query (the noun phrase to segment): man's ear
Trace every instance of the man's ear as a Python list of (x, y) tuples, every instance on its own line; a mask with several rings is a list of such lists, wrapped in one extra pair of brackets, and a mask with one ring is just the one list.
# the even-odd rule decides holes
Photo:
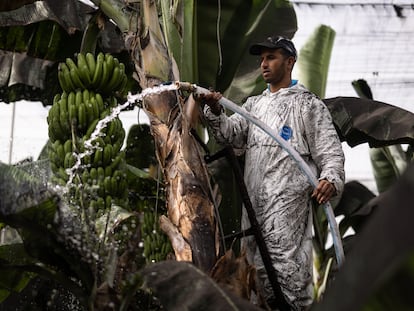
[(293, 67), (296, 61), (294, 57), (293, 56), (289, 56), (288, 60), (288, 64), (290, 69), (293, 69)]

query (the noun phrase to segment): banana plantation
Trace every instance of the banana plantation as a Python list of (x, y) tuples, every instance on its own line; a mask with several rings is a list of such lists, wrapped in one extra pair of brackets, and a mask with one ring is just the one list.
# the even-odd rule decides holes
[[(48, 111), (48, 140), (38, 159), (12, 164), (0, 163), (0, 310), (268, 310), (267, 304), (259, 305), (250, 302), (251, 293), (255, 291), (254, 269), (240, 250), (239, 243), (245, 232), (240, 232), (241, 206), (248, 208), (248, 198), (242, 176), (243, 158), (228, 147), (218, 145), (209, 135), (197, 98), (197, 91), (218, 90), (230, 101), (238, 103), (266, 88), (257, 69), (257, 61), (247, 54), (250, 44), (275, 33), (292, 39), (299, 27), (294, 8), (288, 0), (235, 1), (95, 0), (87, 1), (19, 0), (0, 3), (0, 101), (11, 103), (19, 100), (40, 101)], [(322, 24), (310, 39), (298, 65), (302, 81), (325, 102), (330, 111), (340, 139), (350, 145), (369, 144), (379, 195), (374, 194), (357, 181), (347, 182), (341, 199), (332, 203), (332, 211), (338, 220), (333, 226), (323, 206), (313, 206), (314, 284), (315, 288), (313, 310), (413, 310), (412, 291), (414, 284), (414, 233), (411, 224), (414, 214), (411, 204), (414, 191), (414, 169), (411, 165), (414, 115), (395, 106), (374, 100), (368, 84), (361, 79), (350, 80), (358, 97), (324, 98), (331, 49), (334, 44), (335, 30)], [(119, 116), (122, 112), (138, 108), (148, 116), (149, 124), (134, 124), (127, 133)], [(338, 249), (327, 241), (336, 234), (343, 247), (344, 263), (338, 259)], [(268, 274), (277, 293), (277, 275)], [(260, 245), (260, 236), (252, 225), (252, 232)], [(280, 310), (289, 310), (281, 301)], [(261, 253), (265, 263), (266, 249)]]

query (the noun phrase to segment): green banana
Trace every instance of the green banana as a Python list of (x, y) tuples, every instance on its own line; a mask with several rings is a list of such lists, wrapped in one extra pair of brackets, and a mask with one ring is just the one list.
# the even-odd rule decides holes
[(84, 54), (82, 53), (78, 53), (77, 58), (77, 64), (78, 72), (82, 82), (84, 83), (85, 87), (90, 87), (91, 83), (91, 80), (89, 68), (87, 64), (86, 58)]
[(96, 93), (95, 96), (96, 101), (98, 106), (99, 112), (99, 114), (105, 110), (105, 106), (102, 96), (98, 93)]
[(70, 70), (66, 64), (67, 63), (60, 63), (59, 66), (61, 68), (63, 75), (64, 81), (65, 79), (65, 84), (67, 85), (67, 89), (63, 91), (69, 92), (75, 90), (76, 88), (73, 82), (71, 77)]
[(99, 117), (100, 113), (98, 104), (96, 98), (96, 96), (92, 96), (90, 99), (91, 109), (92, 107), (93, 113), (93, 118), (92, 120), (100, 118)]
[(104, 55), (101, 53), (99, 53), (97, 57), (97, 59), (94, 73), (91, 84), (93, 88), (94, 87), (97, 88), (100, 84), (102, 77), (103, 71)]
[(63, 97), (62, 98), (59, 102), (58, 101), (60, 113), (59, 117), (60, 123), (62, 130), (67, 137), (69, 137), (71, 133), (71, 129), (69, 120), (68, 107), (68, 99), (67, 99)]
[(106, 102), (106, 106), (110, 108), (116, 107), (118, 104), (116, 97), (112, 96), (110, 96)]
[(67, 103), (66, 110), (68, 110), (69, 105), (74, 105), (76, 101), (75, 102), (76, 98), (76, 93), (72, 91), (68, 93), (67, 99)]
[(105, 165), (109, 165), (111, 163), (112, 157), (112, 150), (113, 148), (111, 144), (106, 144), (103, 151), (103, 164)]
[(87, 154), (82, 158), (82, 164), (85, 165), (89, 166), (91, 163), (91, 156)]
[(98, 197), (97, 202), (98, 209), (105, 209), (105, 201), (102, 197)]
[(57, 177), (61, 179), (63, 181), (62, 184), (64, 184), (68, 181), (69, 177), (64, 168), (63, 167), (59, 167), (59, 168), (56, 175), (57, 175)]
[(76, 106), (80, 105), (83, 101), (83, 92), (81, 90), (77, 90), (75, 94), (75, 102), (74, 102)]
[(110, 75), (112, 72), (114, 68), (115, 62), (114, 63), (114, 58), (110, 53), (106, 53), (105, 56), (105, 62), (107, 63), (108, 69), (108, 74)]
[(114, 170), (118, 169), (119, 166), (123, 159), (123, 158), (122, 154), (119, 154), (114, 157), (112, 157), (112, 161), (109, 166)]
[(128, 79), (126, 75), (123, 75), (122, 78), (122, 80), (119, 87), (118, 88), (119, 91), (118, 92), (122, 93), (125, 89), (127, 85), (128, 81)]
[(118, 189), (118, 180), (116, 178), (112, 177), (111, 178), (111, 189), (112, 193), (111, 191), (112, 196), (117, 197), (119, 196)]
[(77, 69), (77, 65), (76, 64), (73, 60), (74, 59), (72, 59), (68, 57), (67, 59), (66, 57), (66, 63), (67, 67), (71, 70), (72, 69)]
[(85, 102), (84, 101), (85, 111), (86, 109), (87, 124), (91, 124), (92, 121), (98, 118), (97, 117), (95, 114), (95, 109), (94, 111), (93, 106), (90, 100), (89, 100)]
[(78, 118), (77, 120), (78, 114), (77, 108), (76, 104), (69, 104), (68, 107), (68, 111), (69, 119), (71, 126), (76, 127), (78, 123)]
[[(53, 133), (54, 131), (54, 137), (56, 137), (56, 139), (63, 140), (62, 138), (66, 137), (65, 136), (63, 133), (63, 131), (60, 126), (60, 120), (57, 107), (59, 106), (55, 106), (55, 108), (53, 111), (51, 122), (51, 129)], [(52, 110), (53, 109), (49, 110), (52, 111)]]
[(102, 76), (99, 84), (97, 87), (98, 90), (106, 93), (106, 85), (109, 78), (109, 71), (108, 64), (105, 60), (102, 65), (103, 69), (102, 70)]
[(82, 172), (81, 179), (83, 184), (89, 184), (91, 180), (90, 177), (90, 176), (87, 170), (85, 170)]
[(114, 193), (113, 192), (112, 189), (112, 185), (111, 178), (112, 177), (108, 176), (104, 178), (104, 185), (105, 193), (110, 194)]
[(64, 167), (65, 169), (72, 168), (75, 163), (75, 159), (72, 153), (66, 153), (64, 159)]
[(119, 67), (121, 63), (119, 62), (118, 58), (114, 57), (113, 56), (114, 68), (117, 67)]
[(98, 179), (103, 181), (105, 177), (105, 171), (103, 167), (99, 166), (97, 169), (97, 171)]
[(107, 83), (106, 88), (108, 92), (115, 91), (117, 90), (117, 85), (118, 87), (121, 81), (122, 83), (121, 76), (121, 72), (119, 67), (115, 67), (112, 72), (112, 75), (109, 79)]
[(85, 136), (88, 140), (96, 128), (97, 125), (100, 120), (97, 118), (92, 122), (91, 122), (86, 132)]
[(64, 148), (64, 154), (71, 153), (72, 153), (72, 141), (73, 140), (70, 139), (66, 140), (66, 141), (63, 146)]
[(85, 102), (89, 100), (90, 100), (91, 95), (89, 90), (88, 89), (84, 89), (82, 93), (82, 98), (84, 103)]
[(54, 149), (59, 159), (61, 159), (61, 163), (64, 163), (64, 159), (66, 154), (65, 154), (64, 150), (64, 146), (62, 145), (60, 141), (56, 141), (53, 146), (54, 146)]
[(112, 197), (109, 195), (107, 195), (105, 199), (105, 208), (109, 210), (110, 208), (111, 210), (112, 202)]
[(67, 83), (66, 78), (65, 79), (64, 74), (63, 72), (59, 67), (58, 72), (58, 80), (61, 87), (63, 91), (71, 91), (70, 87)]
[(48, 130), (48, 136), (51, 142), (53, 142), (57, 140), (57, 137), (56, 137), (54, 132), (51, 127), (49, 120), (48, 122), (49, 125)]
[(75, 87), (75, 89), (85, 89), (85, 85), (84, 84), (81, 80), (79, 74), (79, 70), (76, 68), (71, 68), (70, 70), (70, 74), (71, 80), (72, 80)]
[(96, 67), (96, 62), (95, 57), (92, 53), (88, 52), (85, 57), (86, 57), (86, 62), (91, 76), (93, 77)]
[(52, 172), (56, 174), (57, 170), (58, 172), (58, 167), (59, 167), (53, 160), (53, 159), (55, 156), (55, 154), (49, 153), (48, 152), (48, 156), (50, 160), (50, 165)]
[(78, 107), (78, 127), (80, 131), (82, 131), (86, 130), (87, 125), (87, 121), (86, 108), (84, 103), (82, 102)]
[(89, 172), (92, 182), (97, 182), (98, 178), (98, 173), (96, 168), (94, 167), (92, 167)]
[(128, 195), (128, 183), (125, 177), (118, 182), (118, 185), (119, 197), (127, 197)]
[(97, 148), (99, 149), (96, 149), (94, 154), (93, 161), (93, 165), (96, 167), (100, 167), (102, 164), (102, 158), (103, 152), (101, 148)]
[(105, 170), (105, 177), (110, 176), (112, 176), (113, 171), (111, 166), (106, 166), (104, 170)]
[(121, 71), (121, 74), (124, 75), (125, 75), (125, 65), (123, 63), (119, 63), (119, 67)]
[(61, 98), (61, 93), (60, 95), (59, 93), (55, 95), (53, 99), (53, 104), (57, 103)]
[(99, 137), (96, 137), (93, 143), (94, 143), (94, 145), (102, 149), (104, 148), (105, 144), (105, 143), (102, 137), (98, 136)]
[(106, 131), (106, 137), (110, 138), (111, 141), (113, 141), (113, 137), (116, 132), (115, 133), (116, 128), (115, 119), (113, 120), (107, 124)]

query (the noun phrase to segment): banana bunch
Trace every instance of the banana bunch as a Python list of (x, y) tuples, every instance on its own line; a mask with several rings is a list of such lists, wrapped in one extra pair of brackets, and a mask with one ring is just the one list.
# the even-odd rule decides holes
[(70, 58), (66, 58), (66, 62), (59, 64), (58, 77), (62, 90), (68, 92), (87, 89), (96, 91), (105, 94), (110, 94), (116, 92), (122, 92), (127, 84), (127, 77), (125, 73), (125, 65), (119, 62), (117, 58), (108, 53), (104, 54), (101, 52), (96, 57), (91, 53), (86, 53), (86, 55), (82, 53), (77, 54), (77, 58), (76, 62)]
[[(68, 170), (73, 168), (76, 163), (76, 177), (71, 179), (77, 186), (77, 191), (74, 195), (75, 200), (82, 201), (81, 205), (86, 206), (95, 211), (109, 209), (113, 203), (123, 206), (127, 205), (128, 187), (125, 170), (125, 152), (121, 150), (125, 137), (125, 131), (121, 121), (118, 117), (114, 118), (101, 129), (99, 135), (91, 140), (93, 149), (89, 150), (85, 147), (85, 142), (90, 139), (96, 129), (99, 122), (111, 113), (112, 108), (118, 104), (114, 96), (102, 94), (93, 89), (87, 89), (93, 85), (81, 81), (82, 85), (75, 83), (77, 88), (66, 88), (62, 83), (63, 93), (55, 95), (52, 106), (49, 111), (47, 119), (50, 142), (48, 152), (51, 168), (54, 174), (54, 181), (60, 184), (65, 185), (69, 179)], [(100, 59), (115, 59), (101, 53), (93, 63), (91, 59), (92, 54), (88, 53), (85, 57), (78, 53), (78, 71), (90, 64), (101, 65)], [(102, 89), (114, 90), (121, 84), (117, 83), (115, 87), (108, 87), (110, 80), (101, 85)], [(123, 64), (113, 61), (117, 67), (123, 68)], [(78, 194), (81, 187), (83, 193)], [(71, 61), (66, 60), (65, 66)]]
[(116, 98), (111, 97), (109, 101), (104, 101), (101, 95), (88, 90), (79, 90), (75, 92), (65, 92), (55, 95), (52, 106), (49, 112), (47, 121), (49, 125), (49, 136), (52, 141), (57, 140), (65, 141), (72, 136), (72, 127), (76, 130), (78, 134), (84, 134), (90, 131), (89, 135), (91, 134), (99, 120), (110, 113), (110, 109), (116, 104)]
[(141, 233), (143, 238), (144, 250), (144, 254), (147, 263), (161, 261), (166, 259), (168, 254), (172, 253), (173, 251), (171, 244), (167, 236), (161, 231), (159, 227), (158, 220), (159, 215), (156, 212), (146, 211), (143, 214), (143, 221), (141, 227)]

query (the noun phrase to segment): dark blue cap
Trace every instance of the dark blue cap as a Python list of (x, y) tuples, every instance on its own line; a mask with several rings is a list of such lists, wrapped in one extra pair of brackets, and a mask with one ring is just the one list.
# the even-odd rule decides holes
[(267, 38), (264, 42), (253, 44), (250, 48), (249, 52), (253, 55), (260, 55), (263, 49), (264, 48), (273, 49), (282, 48), (285, 50), (292, 56), (296, 59), (297, 57), (297, 52), (295, 47), (292, 41), (288, 39), (281, 36), (272, 36)]

